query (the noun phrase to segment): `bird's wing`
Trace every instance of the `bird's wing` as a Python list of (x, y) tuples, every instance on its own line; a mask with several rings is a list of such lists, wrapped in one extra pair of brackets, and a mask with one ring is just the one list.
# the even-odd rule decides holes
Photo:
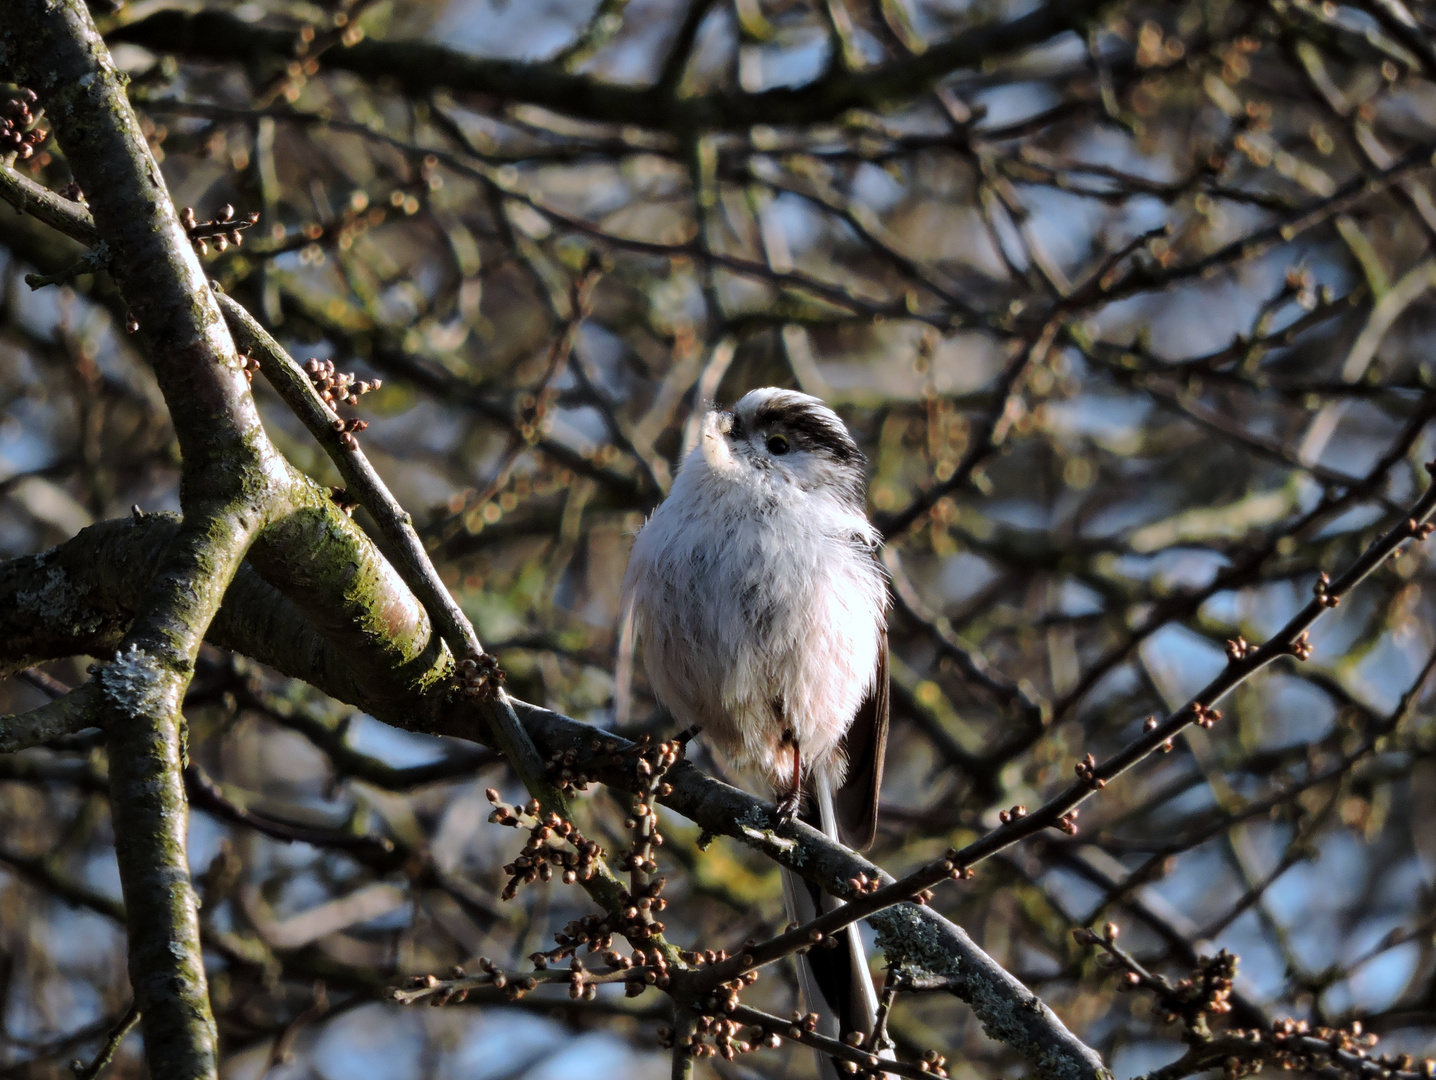
[(880, 644), (878, 664), (874, 687), (860, 707), (843, 740), (848, 766), (846, 779), (835, 795), (835, 808), (841, 841), (856, 850), (864, 850), (870, 846), (876, 834), (878, 807), (889, 721), (888, 636), (884, 627)]

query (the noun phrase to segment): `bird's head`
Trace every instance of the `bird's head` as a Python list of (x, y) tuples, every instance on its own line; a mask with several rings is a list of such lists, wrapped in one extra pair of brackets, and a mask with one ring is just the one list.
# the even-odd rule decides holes
[(805, 491), (827, 491), (860, 508), (863, 504), (863, 474), (865, 459), (840, 418), (819, 399), (796, 391), (770, 387), (751, 390), (729, 411), (711, 410), (703, 423), (701, 450), (713, 470), (738, 477), (760, 478), (774, 487), (793, 485)]

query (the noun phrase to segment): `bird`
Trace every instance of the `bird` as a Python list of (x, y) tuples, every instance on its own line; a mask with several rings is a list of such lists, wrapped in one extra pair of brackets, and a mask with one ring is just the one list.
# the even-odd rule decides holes
[[(638, 531), (621, 590), (654, 695), (681, 725), (685, 742), (700, 731), (739, 768), (772, 785), (780, 825), (797, 814), (830, 837), (862, 851), (874, 840), (888, 726), (887, 580), (878, 558), (882, 539), (865, 512), (865, 458), (839, 416), (818, 398), (797, 391), (770, 387), (748, 391), (730, 410), (708, 408), (666, 498)], [(820, 1015), (820, 1030), (839, 1039), (851, 1031), (871, 1034), (877, 1002), (858, 928), (852, 924), (840, 946), (799, 956), (800, 983), (807, 1009)], [(785, 868), (784, 893), (789, 918), (801, 924), (841, 903)], [(819, 1055), (820, 1073), (837, 1076), (831, 1058)]]

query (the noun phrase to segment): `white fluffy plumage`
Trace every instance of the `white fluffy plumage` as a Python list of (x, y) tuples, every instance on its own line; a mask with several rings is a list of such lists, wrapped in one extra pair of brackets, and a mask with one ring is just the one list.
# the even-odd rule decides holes
[[(709, 411), (667, 498), (637, 536), (624, 581), (654, 692), (681, 724), (699, 728), (736, 763), (770, 781), (779, 796), (780, 816), (793, 813), (806, 790), (814, 796), (812, 821), (830, 836), (865, 847), (874, 834), (888, 718), (885, 578), (875, 556), (881, 539), (864, 514), (863, 457), (838, 416), (815, 397), (768, 387), (747, 393), (730, 412)], [(877, 1000), (857, 927), (843, 930), (845, 948), (825, 954), (821, 966), (805, 955), (797, 958), (803, 1001), (819, 1017), (818, 1030), (834, 1038), (873, 1031)], [(784, 892), (789, 918), (803, 924), (840, 902), (784, 867)], [(817, 1055), (821, 1080), (840, 1080), (832, 1059)]]
[(684, 461), (669, 495), (640, 531), (629, 562), (623, 592), (632, 599), (650, 681), (660, 701), (685, 725), (696, 725), (741, 767), (765, 776), (779, 791), (791, 786), (795, 742), (806, 772), (822, 786), (839, 787), (846, 771), (840, 741), (865, 698), (874, 691), (885, 634), (886, 584), (874, 554), (881, 540), (863, 512), (862, 459), (838, 417), (815, 397), (770, 387), (750, 392), (729, 413), (713, 410), (704, 417), (699, 443)]

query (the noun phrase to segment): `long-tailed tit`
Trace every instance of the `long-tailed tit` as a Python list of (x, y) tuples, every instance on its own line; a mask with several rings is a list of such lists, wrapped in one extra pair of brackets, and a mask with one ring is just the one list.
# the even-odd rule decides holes
[[(669, 495), (639, 532), (623, 585), (634, 614), (649, 680), (660, 702), (683, 724), (702, 731), (739, 765), (772, 783), (784, 821), (812, 796), (807, 818), (832, 837), (863, 849), (873, 840), (888, 721), (886, 581), (876, 556), (881, 540), (864, 511), (864, 458), (839, 417), (818, 399), (792, 391), (767, 387), (747, 393), (730, 412), (710, 410), (703, 419), (698, 445), (686, 456)], [(856, 927), (849, 927), (849, 948), (800, 966), (810, 1007), (845, 1030), (870, 1030), (875, 998)], [(834, 902), (794, 875), (784, 882), (791, 917), (806, 921)], [(849, 970), (823, 971), (841, 958)]]

